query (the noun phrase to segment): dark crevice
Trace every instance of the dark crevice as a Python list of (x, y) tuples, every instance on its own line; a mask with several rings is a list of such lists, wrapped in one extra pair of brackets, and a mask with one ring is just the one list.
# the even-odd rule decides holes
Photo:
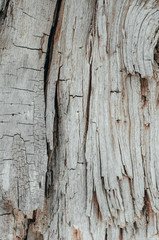
[(55, 91), (54, 105), (55, 111), (54, 123), (53, 132), (53, 150), (50, 150), (50, 145), (47, 141), (47, 151), (48, 159), (47, 168), (45, 184), (45, 197), (47, 198), (51, 197), (51, 195), (53, 191), (53, 177), (52, 160), (52, 156), (57, 146), (58, 148), (58, 139), (59, 133), (58, 135), (59, 129), (59, 103), (58, 98), (59, 86), (60, 70), (62, 66), (59, 67), (58, 78), (56, 82)]
[(121, 227), (120, 230), (119, 240), (122, 240), (123, 238), (123, 229)]
[(3, 6), (1, 10), (0, 8), (0, 20), (4, 20), (6, 18), (7, 14), (10, 1), (11, 0), (7, 0), (7, 1), (4, 7)]
[(46, 173), (45, 182), (45, 197), (48, 198), (51, 196), (53, 183), (53, 172), (50, 166), (49, 165)]
[(137, 233), (138, 232), (138, 228), (136, 220), (133, 225), (134, 227), (135, 232)]
[[(91, 92), (92, 90), (92, 61), (90, 62), (89, 77), (89, 82), (88, 91), (87, 100), (86, 113), (86, 117), (85, 132), (85, 142), (86, 144), (86, 140), (88, 129), (89, 123), (90, 107)], [(90, 56), (91, 58), (91, 54), (90, 52)], [(92, 47), (91, 48), (92, 50)]]
[(154, 50), (154, 59), (158, 66), (159, 68), (159, 39), (157, 43), (157, 44)]
[[(51, 196), (53, 189), (53, 177), (52, 160), (52, 155), (54, 150), (50, 150), (50, 145), (47, 141), (47, 152), (48, 158), (47, 169), (45, 183), (45, 197), (47, 198), (51, 197)], [(53, 140), (54, 144), (54, 148), (58, 146), (58, 123), (59, 119), (58, 106), (58, 81), (56, 82), (55, 93), (55, 98), (54, 102), (55, 106), (54, 105), (55, 109), (54, 128), (54, 132), (53, 135), (54, 139)]]
[(70, 97), (74, 98), (78, 97), (76, 98), (82, 98), (84, 96), (78, 95), (69, 95)]
[(107, 240), (107, 236), (108, 238), (107, 233), (107, 229), (104, 231), (106, 231), (105, 234), (105, 240)]
[(140, 78), (140, 84), (141, 94), (141, 98), (143, 105), (142, 106), (142, 110), (146, 105), (147, 107), (148, 99), (148, 95), (149, 91), (148, 86), (148, 80), (144, 78)]
[(36, 219), (36, 216), (37, 212), (35, 209), (33, 212), (33, 217), (31, 218), (27, 218), (26, 214), (25, 217), (25, 218), (27, 222), (26, 234), (24, 240), (30, 240), (28, 238), (28, 234), (30, 225), (35, 223)]
[(151, 203), (148, 192), (147, 193), (147, 189), (145, 189), (144, 204), (144, 206), (142, 210), (143, 214), (146, 216), (146, 220), (147, 224), (149, 223), (150, 215), (153, 214), (153, 209), (152, 211)]
[(49, 198), (52, 192), (53, 180), (53, 172), (51, 162), (51, 158), (50, 156), (52, 155), (52, 151), (50, 149), (50, 145), (51, 144), (47, 143), (47, 149), (48, 157), (47, 170), (45, 180), (45, 197), (48, 198)]
[(123, 93), (117, 89), (118, 90), (111, 90), (110, 93)]
[(58, 102), (58, 82), (56, 83), (55, 94), (55, 101), (54, 99), (55, 107), (55, 114), (54, 123), (55, 123), (54, 130), (54, 134), (55, 132), (54, 137), (54, 143), (56, 147), (58, 144), (58, 129), (59, 131), (58, 126), (59, 113)]
[(19, 178), (17, 178), (17, 205), (19, 210), (19, 204), (20, 206), (19, 199)]
[(0, 214), (0, 217), (4, 216), (8, 216), (12, 214), (12, 212), (8, 213), (6, 213)]
[[(89, 75), (88, 90), (87, 99), (86, 112), (85, 119), (86, 117), (85, 123), (84, 140), (84, 150), (85, 166), (86, 164), (85, 169), (86, 183), (86, 187), (87, 185), (87, 162), (85, 154), (86, 152), (86, 144), (88, 129), (89, 125), (90, 109), (91, 94), (92, 90), (92, 58), (91, 60), (92, 54), (92, 44), (90, 41), (90, 45), (89, 60), (89, 65), (90, 63), (89, 71)], [(86, 197), (87, 195), (87, 187), (86, 188)]]
[(59, 68), (58, 74), (58, 78), (56, 82), (55, 91), (54, 107), (55, 109), (54, 125), (54, 137), (53, 142), (54, 140), (54, 146), (56, 146), (57, 148), (58, 144), (58, 137), (59, 133), (58, 135), (59, 129), (59, 97), (58, 99), (59, 93), (59, 86), (60, 74), (62, 66), (62, 64)]
[(44, 89), (45, 103), (45, 107), (48, 107), (46, 106), (47, 102), (46, 104), (47, 92), (47, 88), (49, 75), (51, 63), (53, 55), (54, 38), (55, 36), (57, 26), (58, 22), (59, 15), (61, 6), (62, 0), (57, 0), (56, 5), (56, 6), (53, 18), (53, 22), (50, 32), (48, 42), (46, 57), (44, 68)]
[[(53, 19), (53, 23), (51, 28), (49, 37), (48, 42), (46, 57), (44, 68), (44, 90), (45, 110), (44, 114), (45, 118), (45, 122), (46, 124), (46, 119), (47, 99), (47, 89), (49, 81), (49, 76), (51, 64), (53, 56), (53, 50), (54, 46), (55, 36), (57, 29), (60, 12), (61, 6), (63, 0), (57, 0), (54, 14)], [(51, 160), (53, 152), (54, 151), (50, 149), (50, 145), (47, 141), (47, 137), (46, 139), (47, 149), (47, 153), (48, 159), (46, 176), (45, 183), (45, 197), (48, 198), (49, 198), (52, 192), (53, 180), (53, 173)], [(58, 81), (57, 79), (55, 90), (55, 111), (54, 128), (57, 131), (54, 131), (56, 136), (58, 135), (58, 92)], [(57, 75), (60, 75), (60, 67), (59, 70), (59, 74)], [(56, 143), (58, 142), (57, 140)]]
[(102, 186), (104, 187), (104, 179), (102, 175), (102, 164), (101, 155), (100, 142), (99, 133), (98, 135), (98, 148), (99, 158), (99, 162), (100, 168), (99, 166), (100, 170), (100, 174)]

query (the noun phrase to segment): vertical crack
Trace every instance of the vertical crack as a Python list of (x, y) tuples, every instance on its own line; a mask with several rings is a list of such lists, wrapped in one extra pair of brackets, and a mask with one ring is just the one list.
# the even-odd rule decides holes
[(27, 221), (26, 235), (24, 239), (24, 240), (28, 240), (28, 236), (29, 230), (30, 225), (35, 223), (36, 219), (36, 216), (37, 212), (35, 209), (33, 212), (33, 217), (31, 218), (27, 218), (26, 214), (25, 217)]
[(107, 240), (108, 235), (107, 234), (107, 227), (105, 230), (105, 240)]
[(59, 115), (59, 103), (58, 96), (59, 88), (60, 70), (62, 66), (59, 67), (58, 78), (56, 82), (55, 91), (54, 105), (55, 111), (54, 123), (53, 134), (53, 146), (54, 144), (53, 150), (50, 150), (50, 145), (47, 141), (47, 153), (48, 157), (47, 170), (46, 174), (45, 189), (45, 195), (48, 199), (51, 196), (53, 184), (53, 177), (52, 160), (52, 156), (56, 147), (58, 146), (58, 133)]
[(59, 16), (60, 11), (62, 2), (64, 0), (57, 0), (54, 14), (53, 19), (53, 23), (51, 28), (49, 37), (48, 42), (46, 57), (44, 68), (44, 88), (45, 104), (45, 112), (46, 114), (47, 102), (47, 89), (49, 77), (51, 63), (53, 55), (53, 52), (54, 40), (57, 27)]
[[(88, 91), (87, 100), (86, 113), (86, 117), (85, 132), (85, 144), (84, 149), (86, 146), (86, 140), (88, 129), (89, 123), (90, 107), (91, 92), (92, 88), (92, 61), (90, 58), (90, 63), (89, 76), (89, 80)], [(90, 46), (90, 57), (91, 59), (92, 47), (92, 46)]]
[[(85, 117), (86, 117), (85, 127), (84, 138), (84, 154), (85, 164), (85, 168), (86, 184), (86, 199), (88, 198), (87, 185), (87, 176), (88, 178), (87, 165), (86, 152), (86, 145), (88, 129), (89, 125), (90, 111), (90, 104), (92, 88), (92, 58), (91, 60), (92, 54), (92, 44), (90, 41), (90, 46), (89, 59), (89, 63), (90, 65), (89, 70), (89, 74), (88, 91), (87, 98), (86, 113)], [(86, 201), (87, 203), (87, 200)]]
[[(9, 5), (10, 1), (11, 0), (7, 0), (5, 5), (5, 1), (2, 2), (4, 3), (0, 5), (2, 5), (0, 11), (0, 20), (4, 19), (3, 20), (6, 18)], [(4, 5), (4, 6), (3, 7), (3, 5)]]
[(123, 238), (123, 230), (124, 229), (120, 228), (119, 236), (119, 240), (122, 240)]
[(156, 63), (158, 66), (159, 68), (159, 40), (158, 38), (157, 44), (154, 50), (154, 59)]
[[(29, 218), (25, 215), (24, 217), (26, 222), (25, 237), (22, 239), (26, 240), (34, 239), (39, 240), (44, 240), (44, 236), (43, 235), (39, 230), (39, 229), (36, 224), (37, 224), (38, 212), (38, 210), (34, 210), (33, 213), (33, 214), (32, 218)], [(22, 238), (17, 237), (19, 238), (15, 238), (17, 239), (21, 239)]]
[[(52, 59), (53, 57), (53, 51), (55, 39), (58, 28), (58, 24), (60, 13), (61, 8), (63, 0), (57, 0), (54, 14), (53, 19), (53, 23), (51, 28), (49, 37), (48, 42), (47, 52), (46, 57), (44, 68), (44, 91), (45, 109), (45, 113), (44, 111), (45, 119), (45, 126), (46, 124), (46, 120), (47, 100), (47, 90), (49, 81), (49, 77)], [(47, 199), (50, 195), (52, 191), (53, 177), (53, 173), (51, 163), (52, 156), (54, 149), (52, 150), (50, 149), (50, 145), (47, 141), (47, 137), (46, 136), (47, 149), (47, 153), (48, 159), (46, 176), (45, 183), (45, 196)], [(58, 123), (57, 125), (58, 117), (58, 96), (57, 98), (58, 92), (58, 79), (56, 83), (55, 96), (55, 112), (54, 129), (56, 126), (56, 134), (57, 136), (58, 128)], [(60, 67), (58, 77), (59, 78), (60, 71)]]
[(54, 143), (54, 147), (57, 146), (58, 146), (58, 139), (59, 125), (58, 127), (59, 119), (59, 102), (58, 98), (59, 94), (59, 85), (60, 73), (62, 65), (59, 67), (58, 74), (58, 78), (56, 82), (55, 91), (54, 106), (55, 110), (54, 125), (54, 137), (53, 141)]

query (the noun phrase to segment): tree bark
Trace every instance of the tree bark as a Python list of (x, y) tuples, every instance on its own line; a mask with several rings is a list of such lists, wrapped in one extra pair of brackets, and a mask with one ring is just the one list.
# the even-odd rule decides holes
[(155, 240), (159, 239), (159, 114), (159, 5), (158, 0), (48, 0), (0, 0), (0, 103), (1, 107), (0, 120), (0, 231), (1, 239), (6, 240), (140, 240)]

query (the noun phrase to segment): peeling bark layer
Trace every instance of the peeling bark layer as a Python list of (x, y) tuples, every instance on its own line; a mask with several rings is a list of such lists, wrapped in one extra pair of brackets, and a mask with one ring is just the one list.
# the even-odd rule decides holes
[[(158, 162), (159, 154), (159, 130), (158, 126), (159, 116), (158, 108), (159, 98), (158, 54), (159, 22), (159, 5), (157, 0), (94, 0), (42, 1), (0, 1), (0, 34), (1, 38), (0, 49), (1, 94), (0, 139), (1, 165), (0, 176), (1, 190), (0, 213), (0, 230), (2, 234), (2, 239), (53, 240), (65, 239), (72, 240), (125, 240), (129, 239), (140, 240), (159, 239), (159, 193), (159, 166)], [(8, 222), (4, 228), (4, 222)]]

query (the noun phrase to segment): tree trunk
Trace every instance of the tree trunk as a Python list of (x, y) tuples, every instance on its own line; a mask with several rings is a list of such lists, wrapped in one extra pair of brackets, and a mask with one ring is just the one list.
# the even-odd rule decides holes
[(38, 0), (0, 0), (0, 102), (1, 106), (0, 123), (0, 239), (5, 240), (159, 240), (159, 96), (159, 0)]

